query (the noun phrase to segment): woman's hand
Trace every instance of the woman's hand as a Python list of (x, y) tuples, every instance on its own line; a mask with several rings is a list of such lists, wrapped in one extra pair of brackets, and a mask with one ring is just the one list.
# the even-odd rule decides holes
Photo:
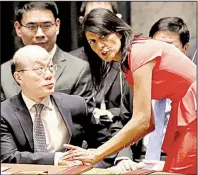
[(96, 150), (98, 149), (88, 149), (88, 150), (75, 146), (67, 144), (64, 144), (64, 147), (70, 150), (66, 152), (63, 158), (65, 160), (77, 160), (82, 161), (84, 165), (92, 165), (96, 163), (100, 160), (100, 155), (98, 151)]

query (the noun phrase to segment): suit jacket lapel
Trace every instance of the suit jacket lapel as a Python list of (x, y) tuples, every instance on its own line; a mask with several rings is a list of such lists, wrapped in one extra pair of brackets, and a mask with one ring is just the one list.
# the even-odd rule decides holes
[[(24, 132), (25, 136), (26, 136), (32, 150), (34, 150), (33, 133), (33, 123), (30, 114), (22, 97), (21, 92), (20, 94), (13, 98), (12, 99), (12, 104), (14, 108), (15, 114), (19, 121)], [(53, 95), (52, 96), (57, 106), (66, 125), (70, 135), (70, 140), (72, 136), (73, 131), (72, 133), (73, 124), (71, 114), (69, 109), (65, 106), (63, 100), (62, 102), (62, 98), (57, 98), (55, 97), (57, 96)]]
[(33, 140), (33, 125), (31, 117), (29, 112), (23, 99), (22, 98), (21, 92), (20, 94), (13, 98), (12, 101), (12, 105), (14, 106), (15, 114), (19, 121), (23, 130), (25, 135), (26, 135), (27, 139), (29, 142), (30, 146), (32, 150), (34, 149), (33, 146), (34, 145)]
[(72, 137), (73, 126), (72, 117), (70, 111), (67, 106), (64, 105), (64, 101), (63, 103), (61, 96), (60, 98), (60, 95), (58, 99), (55, 92), (52, 96), (57, 106), (57, 108), (58, 108), (61, 115), (62, 116), (68, 130), (71, 137)]
[(57, 46), (56, 52), (55, 53), (53, 57), (53, 63), (56, 64), (57, 64), (56, 78), (56, 82), (60, 76), (66, 65), (66, 59), (65, 55), (64, 55), (62, 50)]

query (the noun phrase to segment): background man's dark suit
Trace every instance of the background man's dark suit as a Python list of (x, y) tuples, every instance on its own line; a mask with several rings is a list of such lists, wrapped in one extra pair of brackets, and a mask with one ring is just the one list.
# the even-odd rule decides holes
[[(88, 103), (89, 107), (93, 105), (92, 102), (92, 85), (89, 66), (87, 62), (81, 60), (65, 52), (63, 52), (57, 45), (57, 48), (53, 58), (53, 63), (58, 65), (58, 68), (56, 72), (56, 82), (55, 91), (62, 92), (67, 94), (78, 95), (82, 96)], [(7, 99), (19, 93), (20, 91), (20, 87), (18, 86), (11, 73), (11, 61), (9, 61), (1, 65), (1, 101), (5, 100), (5, 98)]]
[[(34, 153), (33, 146), (33, 126), (30, 114), (26, 106), (22, 97), (21, 92), (19, 94), (1, 103), (1, 162), (18, 163), (46, 164), (54, 164), (54, 153)], [(85, 102), (82, 97), (76, 96), (55, 92), (52, 96), (60, 112), (66, 125), (70, 135), (69, 143), (78, 146), (82, 145), (83, 140), (86, 140), (89, 144), (90, 148), (96, 148), (103, 143), (108, 140), (110, 135), (105, 127), (101, 124), (95, 124), (95, 122), (88, 113)]]
[[(124, 77), (124, 76), (123, 72), (120, 78), (120, 72), (118, 62), (114, 62), (112, 68), (108, 74), (104, 81), (104, 83), (100, 91), (93, 97), (95, 97), (96, 107), (100, 107), (102, 100), (103, 95), (105, 97), (105, 101), (106, 109), (110, 111), (113, 114), (114, 118), (114, 122), (109, 127), (110, 130), (112, 135), (114, 135), (123, 127), (123, 123), (125, 124), (131, 119), (132, 113), (132, 103), (131, 98), (132, 100), (132, 95), (130, 89), (130, 88)], [(84, 49), (85, 48), (81, 47), (77, 49), (70, 52), (69, 53), (83, 60), (88, 61), (88, 59), (86, 55), (85, 54)], [(127, 157), (132, 158), (132, 154), (131, 149), (127, 148), (125, 148), (118, 153), (118, 157), (124, 156)], [(120, 79), (122, 77), (123, 81), (122, 86), (120, 80)], [(122, 94), (121, 91), (121, 85), (123, 89)]]

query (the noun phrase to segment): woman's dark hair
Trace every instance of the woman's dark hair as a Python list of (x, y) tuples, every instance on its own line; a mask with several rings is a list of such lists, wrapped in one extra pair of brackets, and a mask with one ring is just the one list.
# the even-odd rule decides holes
[(90, 32), (100, 35), (105, 35), (105, 36), (113, 32), (119, 33), (121, 36), (121, 60), (120, 62), (122, 70), (124, 71), (129, 68), (128, 61), (127, 62), (128, 49), (130, 45), (130, 41), (132, 40), (132, 31), (131, 27), (109, 10), (102, 8), (96, 8), (98, 9), (93, 9), (89, 14), (85, 16), (82, 26), (82, 35), (84, 43), (84, 47), (86, 55), (87, 55), (90, 66), (91, 73), (94, 86), (97, 90), (99, 88), (101, 83), (104, 79), (110, 69), (112, 65), (111, 63), (107, 63), (102, 60), (91, 48), (86, 38), (85, 33), (89, 31)]

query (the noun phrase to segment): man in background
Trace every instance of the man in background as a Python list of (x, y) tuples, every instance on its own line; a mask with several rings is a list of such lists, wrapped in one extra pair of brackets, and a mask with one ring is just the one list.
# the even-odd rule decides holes
[[(57, 37), (59, 33), (60, 27), (60, 20), (58, 17), (58, 10), (57, 5), (53, 2), (43, 1), (39, 2), (29, 1), (24, 1), (20, 2), (15, 2), (14, 7), (14, 27), (17, 35), (20, 39), (24, 45), (38, 45), (42, 47), (48, 51), (52, 58), (53, 63), (57, 64), (56, 81), (55, 91), (62, 92), (68, 94), (72, 94), (79, 95), (83, 97), (87, 103), (90, 110), (93, 109), (92, 86), (90, 71), (88, 63), (73, 56), (61, 50), (56, 44)], [(10, 61), (9, 61), (1, 65), (1, 101), (9, 98), (19, 93), (20, 89), (19, 85), (15, 81), (11, 74)]]

